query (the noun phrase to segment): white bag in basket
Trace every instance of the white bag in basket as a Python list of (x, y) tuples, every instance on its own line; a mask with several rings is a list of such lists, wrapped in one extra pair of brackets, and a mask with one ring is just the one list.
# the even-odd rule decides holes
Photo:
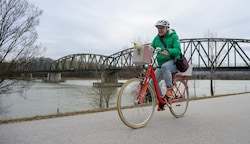
[(151, 63), (151, 57), (153, 56), (153, 52), (152, 52), (151, 48), (146, 46), (146, 48), (144, 45), (136, 47), (136, 46), (134, 43), (135, 47), (133, 54), (133, 58), (132, 60), (134, 64), (141, 65), (147, 64)]

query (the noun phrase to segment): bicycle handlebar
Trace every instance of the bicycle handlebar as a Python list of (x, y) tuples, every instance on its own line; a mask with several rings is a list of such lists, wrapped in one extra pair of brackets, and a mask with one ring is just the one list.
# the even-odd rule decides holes
[(162, 51), (160, 47), (153, 48), (152, 46), (149, 46), (149, 49), (153, 51), (154, 54), (156, 54)]
[(155, 53), (159, 53), (161, 50), (161, 48), (160, 47), (156, 47), (155, 52)]

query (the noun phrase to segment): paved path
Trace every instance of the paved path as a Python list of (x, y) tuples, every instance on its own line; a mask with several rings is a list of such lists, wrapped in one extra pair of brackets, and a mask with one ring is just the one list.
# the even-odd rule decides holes
[(80, 115), (50, 119), (0, 125), (0, 144), (250, 144), (250, 94), (243, 94), (241, 95), (201, 100), (191, 102), (188, 111), (184, 117), (177, 119), (172, 116), (168, 110), (161, 112), (156, 111), (153, 119), (146, 127), (139, 129), (131, 129), (125, 126), (120, 120), (116, 111), (112, 111)]

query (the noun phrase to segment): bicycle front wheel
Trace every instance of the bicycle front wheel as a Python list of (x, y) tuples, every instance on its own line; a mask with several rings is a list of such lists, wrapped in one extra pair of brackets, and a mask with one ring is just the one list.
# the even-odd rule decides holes
[[(153, 116), (156, 103), (155, 100), (155, 93), (150, 83), (146, 89), (146, 94), (144, 99), (142, 103), (138, 105), (136, 98), (139, 91), (140, 96), (141, 95), (142, 95), (144, 87), (141, 83), (144, 80), (137, 78), (133, 78), (124, 83), (119, 92), (117, 100), (117, 107), (118, 113), (120, 118), (124, 124), (131, 128), (141, 128), (148, 124), (150, 120), (151, 120)], [(140, 86), (142, 86), (142, 89), (140, 89)]]
[(181, 79), (178, 79), (178, 78), (173, 82), (175, 83), (173, 89), (173, 93), (176, 100), (177, 98), (177, 101), (171, 104), (170, 105), (170, 111), (173, 116), (177, 118), (182, 117), (185, 113), (187, 111), (189, 100), (189, 96), (188, 87), (185, 81)]

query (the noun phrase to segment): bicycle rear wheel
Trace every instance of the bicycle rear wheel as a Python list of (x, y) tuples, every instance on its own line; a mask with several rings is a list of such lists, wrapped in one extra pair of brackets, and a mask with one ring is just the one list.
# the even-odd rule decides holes
[(187, 86), (185, 81), (181, 79), (176, 78), (174, 82), (175, 84), (173, 88), (173, 92), (174, 96), (177, 101), (171, 104), (169, 108), (171, 113), (174, 117), (178, 118), (183, 116), (187, 110), (189, 102), (189, 97), (188, 86)]
[(137, 104), (136, 95), (137, 97), (138, 91), (142, 91), (140, 92), (140, 96), (143, 92), (143, 88), (140, 90), (140, 85), (143, 80), (138, 78), (134, 78), (129, 80), (128, 80), (121, 88), (118, 95), (117, 102), (117, 107), (118, 113), (120, 118), (124, 124), (131, 128), (139, 128), (143, 127), (149, 123), (153, 116), (156, 103), (155, 100), (155, 93), (151, 85), (149, 84), (147, 88), (146, 93), (147, 93), (142, 103), (141, 104)]

